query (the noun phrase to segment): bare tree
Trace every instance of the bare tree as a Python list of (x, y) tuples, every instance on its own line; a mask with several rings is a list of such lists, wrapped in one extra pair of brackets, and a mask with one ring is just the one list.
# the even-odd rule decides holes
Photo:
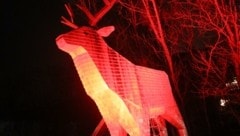
[(216, 91), (221, 91), (227, 80), (229, 66), (233, 66), (233, 75), (237, 77), (239, 81), (240, 75), (240, 49), (239, 30), (240, 26), (239, 21), (239, 10), (236, 1), (232, 0), (228, 1), (220, 1), (214, 0), (210, 1), (202, 0), (197, 0), (195, 1), (185, 1), (181, 2), (171, 1), (167, 5), (171, 8), (171, 14), (165, 12), (163, 19), (165, 27), (169, 31), (166, 31), (166, 37), (171, 47), (182, 46), (185, 50), (185, 51), (191, 54), (192, 64), (191, 64), (197, 75), (200, 79), (200, 84), (198, 87), (202, 93), (209, 95), (218, 95), (222, 93)]
[[(205, 97), (212, 95), (217, 96), (230, 95), (226, 83), (240, 80), (240, 10), (239, 3), (235, 0), (223, 1), (225, 0), (184, 0), (180, 1), (174, 0), (167, 1), (163, 0), (159, 1), (152, 0), (130, 1), (120, 1), (121, 5), (127, 7), (132, 16), (131, 17), (130, 22), (136, 24), (136, 21), (145, 20), (143, 23), (151, 29), (148, 33), (152, 33), (155, 37), (158, 44), (160, 46), (168, 67), (170, 76), (177, 94), (181, 95), (179, 82), (182, 75), (194, 84), (195, 90)], [(184, 69), (184, 64), (179, 57), (176, 63), (173, 57), (182, 52), (189, 54), (190, 66), (193, 73), (194, 79), (190, 79), (189, 76)], [(140, 14), (140, 19), (136, 20), (136, 14)], [(156, 53), (158, 53), (159, 48), (155, 48)], [(238, 82), (236, 85), (239, 90)]]

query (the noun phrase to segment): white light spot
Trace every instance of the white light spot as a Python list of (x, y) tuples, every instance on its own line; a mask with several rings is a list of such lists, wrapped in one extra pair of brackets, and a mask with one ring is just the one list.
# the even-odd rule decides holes
[(222, 99), (221, 97), (220, 102), (220, 106), (224, 107), (225, 105), (226, 107), (226, 103), (230, 100)]

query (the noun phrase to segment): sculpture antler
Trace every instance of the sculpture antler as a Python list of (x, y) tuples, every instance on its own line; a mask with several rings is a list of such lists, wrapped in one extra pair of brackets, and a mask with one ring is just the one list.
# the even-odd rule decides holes
[[(102, 9), (100, 9), (97, 13), (93, 14), (87, 7), (82, 4), (76, 4), (77, 7), (86, 14), (87, 18), (89, 19), (88, 22), (90, 26), (95, 26), (99, 21), (113, 6), (117, 1), (118, 0), (103, 0), (104, 5)], [(74, 16), (71, 6), (69, 4), (65, 4), (65, 7), (70, 17), (70, 20), (69, 20), (62, 16), (61, 18), (62, 18), (61, 24), (62, 23), (74, 29), (78, 28), (78, 27), (74, 22), (73, 18)]]

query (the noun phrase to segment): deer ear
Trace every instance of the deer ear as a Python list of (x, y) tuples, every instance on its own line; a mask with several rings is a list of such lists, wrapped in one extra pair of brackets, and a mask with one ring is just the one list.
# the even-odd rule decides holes
[(98, 30), (97, 31), (98, 34), (103, 37), (108, 37), (115, 29), (115, 27), (113, 26), (108, 26), (101, 28)]

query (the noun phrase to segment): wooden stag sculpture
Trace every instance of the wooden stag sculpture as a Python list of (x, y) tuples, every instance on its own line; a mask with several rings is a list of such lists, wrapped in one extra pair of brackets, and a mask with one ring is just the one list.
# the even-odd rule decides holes
[[(75, 29), (75, 30), (59, 36), (56, 40), (58, 47), (62, 50), (70, 54), (74, 62), (76, 68), (86, 92), (95, 102), (112, 136), (125, 136), (128, 134), (131, 136), (150, 136), (150, 120), (153, 120), (156, 126), (158, 133), (162, 136), (167, 136), (167, 132), (165, 124), (165, 120), (166, 120), (176, 127), (180, 136), (187, 136), (186, 128), (176, 103), (174, 99), (168, 77), (165, 72), (135, 65), (108, 46), (103, 38), (108, 36), (114, 30), (113, 26), (103, 28), (97, 31), (89, 27), (79, 27), (73, 23), (73, 14), (70, 6), (66, 4), (65, 6), (72, 20), (70, 21), (63, 17), (61, 22)], [(85, 5), (77, 4), (76, 6), (83, 12), (89, 20), (89, 26), (95, 26), (100, 19), (110, 10), (117, 1), (118, 0), (104, 0), (102, 9), (95, 13), (91, 13)], [(97, 135), (95, 132), (93, 136)]]
[(163, 71), (135, 65), (108, 46), (102, 37), (103, 36), (108, 36), (114, 29), (113, 25), (101, 29), (97, 31), (89, 27), (81, 27), (59, 36), (56, 40), (58, 47), (62, 50), (70, 54), (74, 62), (76, 68), (86, 92), (95, 102), (112, 136), (126, 136), (127, 132), (131, 136), (150, 136), (150, 127), (149, 120), (153, 118), (158, 125), (159, 131), (162, 135), (167, 135), (165, 124), (162, 120), (166, 120), (176, 127), (180, 136), (187, 136), (186, 128), (183, 120), (173, 96), (171, 88), (167, 74)]

